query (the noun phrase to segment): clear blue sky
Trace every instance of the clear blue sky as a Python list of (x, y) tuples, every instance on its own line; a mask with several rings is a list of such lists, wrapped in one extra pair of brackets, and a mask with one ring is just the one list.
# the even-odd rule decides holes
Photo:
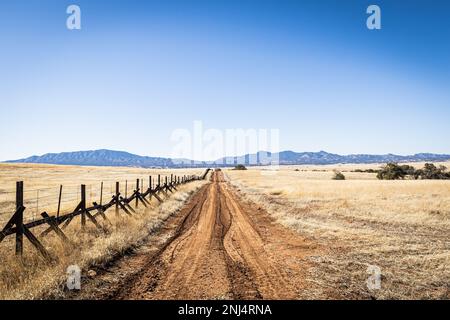
[[(6, 0), (0, 2), (0, 107), (2, 119), (0, 125), (0, 161), (50, 152), (85, 150), (104, 148), (127, 151), (144, 155), (167, 156), (171, 153), (170, 135), (175, 128), (191, 128), (193, 120), (202, 120), (206, 128), (280, 128), (280, 148), (301, 151), (324, 150), (337, 153), (388, 153), (409, 154), (419, 152), (450, 153), (450, 1), (278, 1), (186, 0), (180, 1)], [(366, 27), (366, 7), (377, 3), (382, 9), (382, 31), (369, 31)], [(80, 5), (82, 12), (82, 31), (66, 30), (66, 7), (71, 4)]]

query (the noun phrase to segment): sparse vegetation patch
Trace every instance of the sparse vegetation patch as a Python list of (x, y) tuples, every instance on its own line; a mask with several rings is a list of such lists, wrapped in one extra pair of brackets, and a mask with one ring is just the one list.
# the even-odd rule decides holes
[(442, 165), (438, 167), (431, 163), (426, 163), (422, 169), (416, 169), (410, 165), (399, 165), (396, 163), (387, 163), (377, 174), (377, 178), (381, 180), (395, 180), (408, 178), (417, 179), (433, 179), (437, 180), (450, 179), (450, 172), (446, 172), (447, 168)]
[(335, 170), (334, 173), (334, 175), (332, 179), (335, 180), (345, 180), (345, 175), (340, 172), (341, 171)]

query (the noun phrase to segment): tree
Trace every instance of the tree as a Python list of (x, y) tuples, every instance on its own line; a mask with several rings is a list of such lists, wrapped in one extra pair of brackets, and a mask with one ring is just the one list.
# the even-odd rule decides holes
[(390, 180), (403, 179), (407, 176), (411, 176), (415, 179), (450, 179), (450, 172), (446, 172), (447, 168), (443, 166), (436, 167), (433, 163), (426, 163), (422, 169), (415, 170), (414, 167), (407, 165), (399, 165), (395, 163), (388, 163), (378, 172), (377, 177), (379, 179)]
[(405, 166), (405, 167), (400, 166), (396, 163), (390, 162), (392, 163), (388, 163), (377, 173), (377, 178), (381, 180), (392, 180), (403, 179), (407, 175), (407, 171), (409, 166)]
[(448, 173), (444, 172), (448, 169), (444, 166), (439, 166), (439, 168), (435, 166), (436, 165), (430, 163), (426, 163), (424, 167), (420, 172), (420, 177), (423, 179), (448, 179), (449, 177)]

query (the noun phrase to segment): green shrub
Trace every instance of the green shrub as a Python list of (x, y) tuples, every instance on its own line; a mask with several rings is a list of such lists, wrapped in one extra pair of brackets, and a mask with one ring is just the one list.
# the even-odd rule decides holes
[(244, 165), (240, 164), (239, 164), (235, 166), (233, 170), (247, 170), (247, 169)]

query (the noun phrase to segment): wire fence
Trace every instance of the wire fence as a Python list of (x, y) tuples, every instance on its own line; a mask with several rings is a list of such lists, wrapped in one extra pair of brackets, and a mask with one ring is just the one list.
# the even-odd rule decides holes
[[(16, 243), (16, 256), (23, 256), (23, 240), (25, 236), (49, 263), (53, 259), (47, 249), (41, 242), (42, 237), (53, 231), (65, 244), (69, 241), (63, 230), (75, 217), (81, 217), (81, 231), (85, 230), (87, 219), (100, 231), (107, 232), (97, 220), (100, 216), (107, 221), (106, 212), (113, 207), (118, 217), (122, 211), (129, 215), (136, 214), (140, 204), (147, 208), (152, 198), (156, 198), (160, 202), (176, 190), (178, 185), (187, 183), (191, 181), (204, 179), (210, 170), (208, 168), (202, 176), (191, 175), (177, 176), (170, 175), (170, 181), (166, 175), (163, 180), (159, 174), (157, 185), (153, 185), (150, 177), (146, 186), (143, 179), (136, 179), (134, 185), (126, 180), (124, 189), (120, 189), (120, 182), (116, 182), (112, 198), (103, 204), (103, 199), (105, 183), (87, 185), (81, 184), (79, 192), (71, 187), (67, 190), (61, 185), (56, 190), (56, 194), (53, 188), (48, 188), (25, 190), (23, 181), (16, 182), (15, 202), (8, 200), (3, 200), (2, 207), (4, 213), (5, 208), (12, 206), (8, 221), (0, 232), (0, 243), (9, 236), (15, 235)], [(41, 207), (50, 208), (54, 202), (57, 195), (56, 215), (49, 211), (42, 211)], [(42, 226), (47, 226), (38, 237), (30, 230)], [(69, 202), (73, 207), (65, 214), (61, 214), (62, 206)], [(7, 191), (3, 191), (1, 195), (7, 198), (13, 195)], [(130, 190), (130, 197), (122, 196), (120, 190), (124, 191), (126, 195)], [(134, 209), (130, 203), (134, 203)], [(161, 194), (166, 196), (161, 198)], [(37, 219), (39, 214), (41, 218)]]
[[(55, 212), (62, 214), (71, 212), (81, 199), (80, 184), (67, 184), (57, 186), (28, 189), (24, 190), (24, 205), (27, 209), (24, 215), (24, 221), (31, 222), (41, 218), (42, 211)], [(86, 202), (91, 203), (96, 202), (100, 204), (105, 201), (109, 201), (111, 195), (116, 193), (116, 180), (107, 180), (86, 185)], [(7, 219), (15, 209), (16, 201), (16, 190), (6, 190), (0, 189), (0, 221)], [(119, 192), (126, 198), (136, 189), (136, 179), (132, 180), (118, 180), (120, 188)], [(145, 189), (150, 187), (150, 185), (154, 186), (158, 183), (157, 178), (152, 177), (147, 179), (140, 179), (140, 188)], [(163, 182), (166, 175), (162, 177)]]

